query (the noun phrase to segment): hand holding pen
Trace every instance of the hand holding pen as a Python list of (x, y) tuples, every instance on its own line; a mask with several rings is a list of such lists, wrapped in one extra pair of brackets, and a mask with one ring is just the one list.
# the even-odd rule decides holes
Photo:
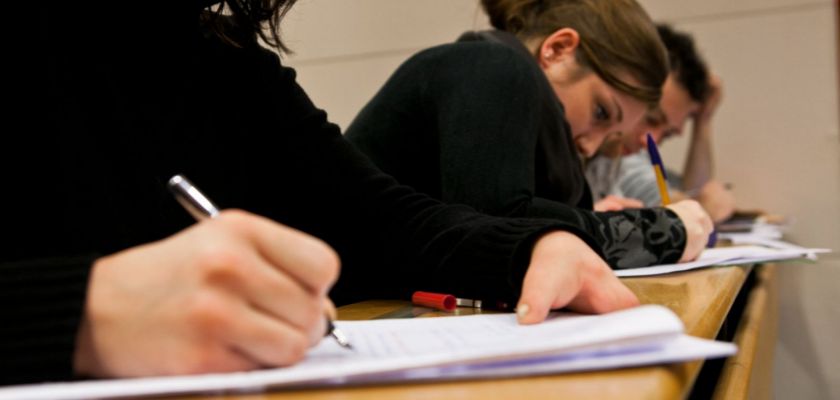
[(73, 364), (75, 374), (100, 377), (125, 377), (242, 371), (270, 366), (285, 366), (300, 361), (312, 345), (321, 341), (328, 325), (324, 317), (328, 291), (338, 276), (339, 260), (334, 251), (319, 239), (248, 212), (230, 210), (219, 213), (217, 217), (192, 226), (160, 240), (133, 247), (96, 259), (90, 270), (86, 299), (77, 338)]
[[(208, 218), (216, 218), (220, 213), (217, 207), (205, 196), (188, 180), (183, 175), (174, 175), (169, 182), (169, 187), (179, 203), (197, 220), (202, 220)], [(341, 347), (352, 349), (352, 347), (344, 335), (333, 324), (331, 319), (327, 316), (326, 321), (325, 336), (332, 336)], [(298, 305), (293, 305), (292, 308), (296, 307)], [(288, 307), (287, 304), (282, 306)]]
[(686, 247), (679, 261), (684, 262), (696, 259), (705, 247), (714, 247), (715, 242), (714, 229), (712, 220), (700, 204), (693, 200), (684, 200), (671, 204), (667, 183), (666, 171), (657, 147), (652, 135), (647, 133), (647, 148), (650, 157), (663, 206), (672, 210), (682, 220), (686, 233)]

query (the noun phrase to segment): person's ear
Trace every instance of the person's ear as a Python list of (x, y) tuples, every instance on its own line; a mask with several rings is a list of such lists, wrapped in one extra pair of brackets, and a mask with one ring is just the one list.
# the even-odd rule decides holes
[(580, 37), (576, 30), (569, 28), (561, 28), (545, 38), (539, 49), (538, 58), (539, 63), (543, 68), (557, 62), (565, 62), (575, 57), (576, 51), (580, 43)]

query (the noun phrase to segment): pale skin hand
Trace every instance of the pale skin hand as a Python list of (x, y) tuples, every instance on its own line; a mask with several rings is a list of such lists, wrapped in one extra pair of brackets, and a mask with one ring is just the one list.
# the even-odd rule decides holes
[(531, 261), (523, 282), (522, 294), (517, 307), (518, 322), (522, 324), (532, 324), (542, 322), (546, 317), (551, 309), (566, 307), (572, 310), (585, 313), (604, 313), (637, 306), (639, 302), (637, 298), (615, 275), (606, 263), (589, 246), (576, 236), (568, 232), (556, 231), (547, 234), (538, 240), (532, 252)]
[(593, 206), (593, 210), (597, 212), (614, 211), (620, 211), (629, 208), (643, 208), (644, 204), (640, 200), (612, 195), (609, 195), (596, 202)]
[(699, 203), (693, 200), (683, 200), (666, 206), (666, 207), (672, 210), (682, 220), (686, 233), (686, 246), (679, 262), (685, 262), (695, 260), (707, 245), (709, 236), (713, 228), (712, 220)]
[(733, 193), (717, 180), (709, 180), (701, 189), (697, 197), (697, 199), (703, 207), (709, 214), (714, 222), (719, 222), (726, 220), (735, 212), (736, 204), (735, 198)]
[(333, 309), (325, 295), (338, 276), (339, 261), (335, 252), (320, 240), (263, 218), (240, 211), (225, 211), (217, 218), (205, 221), (161, 241), (129, 249), (98, 260), (92, 269), (84, 315), (77, 339), (74, 367), (78, 374), (103, 377), (125, 377), (238, 371), (267, 366), (289, 365), (302, 359), (307, 348), (321, 339), (325, 332), (325, 312)]

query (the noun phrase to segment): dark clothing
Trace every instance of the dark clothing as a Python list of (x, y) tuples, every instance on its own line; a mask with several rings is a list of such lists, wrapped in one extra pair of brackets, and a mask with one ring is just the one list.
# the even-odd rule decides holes
[(678, 261), (685, 245), (685, 233), (681, 222), (672, 211), (661, 208), (598, 213), (572, 207), (592, 208), (591, 199), (562, 105), (534, 58), (514, 36), (500, 31), (465, 34), (459, 42), (435, 47), (418, 53), (403, 64), (349, 126), (346, 136), (373, 160), (378, 166), (401, 182), (449, 203), (467, 204), (487, 213), (501, 216), (550, 218), (584, 224), (595, 237), (612, 268), (627, 268)]
[(238, 49), (200, 28), (197, 8), (173, 2), (171, 12), (152, 12), (119, 2), (107, 2), (110, 17), (99, 21), (101, 3), (60, 4), (38, 14), (44, 25), (20, 40), (34, 39), (37, 58), (12, 57), (20, 71), (6, 95), (18, 99), (5, 119), (7, 126), (22, 126), (14, 144), (6, 134), (0, 176), (4, 188), (0, 208), (6, 212), (2, 227), (13, 236), (2, 244), (0, 259), (0, 376), (5, 383), (71, 378), (74, 340), (82, 313), (90, 267), (97, 257), (167, 237), (194, 223), (168, 192), (164, 183), (174, 174), (182, 172), (222, 208), (239, 208), (263, 215), (321, 238), (336, 249), (342, 260), (341, 276), (331, 295), (338, 305), (370, 298), (406, 298), (415, 290), (441, 291), (468, 297), (516, 301), (535, 239), (547, 231), (561, 229), (575, 233), (597, 251), (601, 250), (586, 219), (504, 219), (479, 214), (466, 206), (447, 206), (393, 180), (347, 142), (295, 82), (294, 70), (282, 67), (277, 56), (253, 42)]
[(515, 37), (504, 34), (517, 43), (509, 45), (496, 41), (458, 42), (428, 49), (414, 56), (399, 68), (347, 129), (346, 136), (366, 153), (385, 171), (419, 190), (450, 203), (468, 204), (484, 212), (500, 215), (531, 215), (539, 212), (541, 198), (587, 208), (593, 206), (584, 195), (586, 184), (564, 114), (563, 108), (539, 67)]

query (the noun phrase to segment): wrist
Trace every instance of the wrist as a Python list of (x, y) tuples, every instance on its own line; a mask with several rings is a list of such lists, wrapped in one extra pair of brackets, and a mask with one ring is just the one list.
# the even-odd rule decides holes
[(101, 303), (95, 299), (99, 297), (97, 282), (100, 282), (103, 268), (103, 263), (107, 264), (108, 257), (103, 257), (94, 261), (88, 280), (88, 289), (75, 341), (75, 349), (73, 359), (73, 369), (75, 374), (81, 376), (100, 376), (101, 372), (97, 367), (98, 363), (96, 354), (94, 336), (92, 326), (92, 322), (98, 312), (98, 306)]

